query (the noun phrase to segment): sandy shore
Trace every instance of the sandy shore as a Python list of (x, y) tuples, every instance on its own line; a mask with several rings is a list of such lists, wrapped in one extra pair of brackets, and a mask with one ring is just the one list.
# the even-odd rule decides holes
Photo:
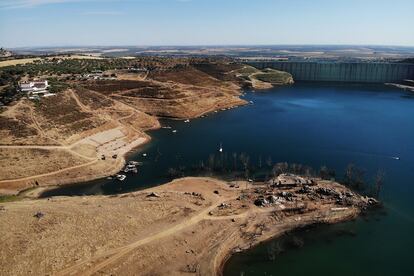
[[(0, 275), (99, 275), (181, 275), (187, 273), (195, 273), (199, 275), (219, 275), (223, 265), (228, 257), (235, 252), (249, 248), (263, 241), (280, 235), (295, 228), (317, 223), (333, 223), (354, 218), (367, 203), (365, 199), (355, 194), (350, 197), (347, 205), (339, 205), (335, 196), (318, 196), (318, 187), (344, 194), (350, 191), (336, 183), (319, 180), (317, 186), (311, 187), (312, 192), (301, 194), (298, 187), (288, 189), (272, 188), (266, 185), (254, 185), (241, 182), (229, 183), (209, 178), (184, 178), (150, 189), (121, 195), (80, 197), (57, 197), (48, 199), (28, 200), (0, 204), (0, 223), (9, 227), (0, 227), (2, 249), (0, 253)], [(282, 191), (292, 193), (292, 200), (268, 204), (258, 208), (254, 203), (259, 196), (279, 195)]]
[[(0, 180), (0, 194), (16, 194), (29, 188), (32, 189), (29, 195), (34, 196), (38, 193), (32, 188), (41, 187), (43, 191), (45, 186), (52, 186), (83, 182), (105, 177), (118, 173), (125, 165), (127, 154), (150, 141), (151, 137), (143, 133), (132, 136), (128, 134), (122, 127), (112, 129), (103, 131), (87, 137), (78, 141), (70, 146), (53, 146), (54, 149), (62, 149), (79, 155), (85, 157), (85, 162), (75, 166), (69, 166), (59, 170), (41, 174), (31, 175), (27, 177), (12, 179)], [(50, 148), (47, 146), (34, 146), (31, 148), (43, 149)], [(3, 148), (12, 148), (16, 146), (3, 146)], [(16, 148), (28, 147), (26, 146), (17, 146)], [(105, 155), (105, 161), (101, 158)], [(112, 157), (116, 155), (116, 159)]]

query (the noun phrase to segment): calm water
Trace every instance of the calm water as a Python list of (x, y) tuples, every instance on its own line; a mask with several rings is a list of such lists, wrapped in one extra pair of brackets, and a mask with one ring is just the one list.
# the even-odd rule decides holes
[[(209, 154), (216, 152), (221, 142), (225, 153), (244, 152), (248, 154), (252, 163), (272, 157), (273, 162), (285, 161), (305, 164), (317, 168), (324, 165), (337, 170), (337, 175), (342, 175), (345, 168), (351, 162), (365, 169), (368, 181), (379, 168), (386, 172), (386, 185), (383, 192), (384, 210), (351, 222), (330, 226), (322, 226), (292, 234), (284, 238), (268, 242), (244, 253), (233, 256), (225, 266), (225, 275), (382, 275), (410, 275), (414, 269), (414, 216), (414, 180), (414, 97), (399, 90), (377, 85), (323, 84), (301, 84), (270, 90), (265, 93), (247, 93), (246, 98), (254, 104), (191, 121), (189, 124), (176, 121), (163, 121), (179, 131), (175, 134), (166, 128), (152, 132), (153, 141), (129, 158), (145, 162), (138, 175), (131, 176), (121, 183), (110, 180), (100, 180), (81, 185), (71, 186), (48, 192), (45, 196), (57, 195), (104, 194), (125, 192), (159, 184), (168, 181), (167, 170), (171, 167), (188, 167), (208, 158)], [(301, 248), (292, 247), (291, 239), (300, 240)], [(401, 160), (394, 160), (393, 156), (399, 156)], [(147, 157), (141, 155), (145, 152)]]

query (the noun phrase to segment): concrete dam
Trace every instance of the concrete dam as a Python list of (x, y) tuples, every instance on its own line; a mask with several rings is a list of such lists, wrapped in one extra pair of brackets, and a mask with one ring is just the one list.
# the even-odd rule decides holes
[(246, 63), (259, 69), (270, 68), (288, 72), (293, 75), (294, 81), (326, 81), (349, 82), (383, 83), (388, 82), (399, 82), (405, 79), (414, 79), (414, 64), (390, 63), (344, 63), (340, 62), (336, 63), (320, 62), (262, 62), (259, 61), (255, 62), (248, 62)]

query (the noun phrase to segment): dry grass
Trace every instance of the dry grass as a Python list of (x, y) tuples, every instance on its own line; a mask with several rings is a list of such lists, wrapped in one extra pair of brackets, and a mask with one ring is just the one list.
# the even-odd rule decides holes
[(87, 89), (93, 90), (149, 114), (163, 117), (180, 118), (190, 118), (197, 117), (203, 114), (224, 108), (241, 105), (246, 102), (238, 98), (240, 91), (240, 87), (232, 83), (219, 80), (205, 73), (190, 66), (186, 66), (167, 70), (153, 72), (150, 76), (153, 80), (137, 81), (128, 80), (108, 81), (100, 81), (84, 83), (82, 85)]
[(158, 81), (165, 82), (172, 81), (178, 83), (190, 85), (200, 86), (207, 87), (220, 87), (224, 85), (223, 82), (193, 67), (188, 66), (186, 67), (182, 67), (164, 71), (154, 71), (150, 73), (148, 77)]
[(114, 103), (112, 100), (107, 97), (103, 97), (102, 94), (86, 89), (79, 88), (75, 90), (75, 92), (79, 98), (82, 103), (82, 104), (86, 105), (92, 109), (93, 110), (101, 109), (102, 108), (108, 108), (113, 107)]
[(22, 120), (0, 116), (0, 129), (1, 137), (0, 144), (6, 144), (6, 140), (2, 140), (9, 136), (12, 136), (20, 138), (26, 138), (32, 136), (34, 136), (38, 134), (37, 130), (35, 128), (31, 127)]
[[(331, 207), (338, 207), (335, 197), (316, 198), (312, 200), (301, 194), (288, 190), (296, 195), (293, 202), (285, 202), (283, 208), (279, 203), (259, 208), (252, 203), (260, 195), (281, 192), (261, 185), (252, 186), (247, 183), (239, 183), (241, 188), (231, 188), (228, 183), (208, 178), (185, 178), (176, 180), (170, 183), (138, 192), (112, 196), (62, 197), (38, 200), (28, 200), (17, 202), (2, 203), (0, 222), (9, 227), (0, 227), (0, 237), (2, 237), (2, 250), (0, 250), (0, 274), (9, 275), (53, 275), (60, 272), (64, 275), (168, 275), (217, 275), (224, 260), (236, 249), (246, 249), (265, 240), (278, 236), (293, 229), (316, 223), (332, 223), (353, 218), (359, 213), (358, 205), (362, 203), (361, 197), (355, 196), (355, 204), (342, 211), (333, 211)], [(318, 183), (323, 187), (347, 190), (338, 186), (334, 183)], [(287, 211), (298, 205), (305, 206), (300, 212)], [(44, 215), (39, 218), (33, 216), (39, 211)], [(156, 193), (158, 197), (147, 196), (151, 193)], [(236, 200), (243, 193), (243, 198)]]
[(135, 80), (137, 81), (127, 80), (122, 80), (118, 81), (101, 81), (87, 82), (83, 84), (85, 88), (105, 94), (109, 94), (122, 91), (125, 91), (138, 88), (154, 87), (155, 85), (149, 82), (145, 81), (141, 81)]
[(17, 59), (13, 59), (2, 61), (0, 61), (0, 68), (3, 67), (18, 65), (32, 63), (36, 61), (41, 61), (47, 59), (55, 58), (62, 59), (89, 59), (87, 60), (94, 59), (105, 59), (102, 57), (92, 56), (76, 55), (66, 56), (62, 55), (64, 56), (56, 56), (45, 58), (33, 58)]
[(3, 67), (12, 66), (22, 64), (33, 63), (35, 61), (40, 61), (43, 59), (41, 58), (28, 58), (26, 59), (14, 59), (2, 61), (0, 61), (0, 68)]
[(200, 63), (194, 65), (197, 69), (217, 79), (224, 81), (230, 81), (237, 82), (239, 81), (234, 74), (233, 74), (229, 72), (234, 71), (242, 68), (244, 66), (238, 63)]
[(48, 173), (63, 169), (67, 167), (79, 165), (86, 162), (84, 158), (74, 155), (67, 151), (63, 150), (33, 149), (24, 149), (26, 148), (18, 149), (4, 149), (0, 149), (0, 180), (6, 180), (27, 177), (34, 175)]
[(120, 122), (124, 125), (126, 125), (136, 129), (147, 130), (159, 127), (159, 122), (153, 117), (143, 112), (138, 111), (136, 112), (135, 112), (129, 116), (120, 120)]
[(94, 115), (93, 113), (84, 111), (70, 95), (69, 92), (65, 92), (53, 97), (43, 98), (36, 107), (35, 112), (39, 122), (40, 127), (53, 138), (59, 140), (64, 140), (69, 137), (104, 125), (106, 121)]
[(57, 143), (55, 141), (51, 140), (46, 137), (42, 136), (35, 124), (31, 112), (31, 103), (26, 101), (21, 101), (15, 105), (8, 107), (8, 109), (0, 115), (0, 144), (5, 145), (54, 145)]

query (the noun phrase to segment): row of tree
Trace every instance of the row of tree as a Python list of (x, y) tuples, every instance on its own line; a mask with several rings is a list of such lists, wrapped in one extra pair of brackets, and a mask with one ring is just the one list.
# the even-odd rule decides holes
[(189, 167), (184, 166), (180, 166), (176, 168), (169, 168), (167, 173), (171, 177), (179, 177), (184, 176), (189, 173), (192, 174), (202, 174), (207, 173), (220, 175), (228, 177), (247, 179), (261, 177), (263, 181), (267, 181), (283, 173), (289, 173), (311, 177), (319, 177), (325, 180), (336, 180), (356, 191), (372, 196), (379, 197), (384, 184), (385, 173), (381, 170), (376, 173), (372, 181), (367, 181), (366, 171), (350, 163), (346, 168), (342, 177), (337, 175), (336, 171), (325, 166), (321, 166), (318, 170), (304, 164), (282, 162), (274, 163), (270, 156), (264, 160), (259, 156), (257, 163), (252, 163), (249, 155), (245, 153), (233, 153), (230, 155), (226, 153), (221, 154), (211, 154), (206, 161), (201, 161), (197, 164)]

